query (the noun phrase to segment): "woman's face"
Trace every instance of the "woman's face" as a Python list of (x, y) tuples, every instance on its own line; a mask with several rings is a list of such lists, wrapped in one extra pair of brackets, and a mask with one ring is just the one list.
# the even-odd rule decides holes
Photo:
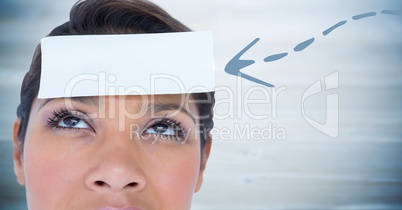
[(92, 97), (65, 99), (35, 100), (32, 106), (23, 149), (19, 150), (17, 136), (19, 119), (14, 126), (14, 137), (15, 149), (14, 153), (15, 171), (19, 183), (26, 186), (28, 207), (32, 210), (58, 209), (168, 209), (177, 210), (190, 209), (192, 194), (201, 187), (202, 175), (210, 149), (210, 138), (205, 147), (201, 160), (200, 140), (196, 117), (198, 113), (195, 104), (188, 101), (187, 95), (158, 95), (156, 96), (126, 96)]

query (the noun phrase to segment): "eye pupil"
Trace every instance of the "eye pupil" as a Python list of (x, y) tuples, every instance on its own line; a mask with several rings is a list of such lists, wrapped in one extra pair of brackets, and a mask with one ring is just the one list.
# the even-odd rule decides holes
[(63, 123), (68, 126), (71, 127), (75, 126), (79, 123), (81, 119), (76, 117), (68, 117), (64, 119), (63, 118)]

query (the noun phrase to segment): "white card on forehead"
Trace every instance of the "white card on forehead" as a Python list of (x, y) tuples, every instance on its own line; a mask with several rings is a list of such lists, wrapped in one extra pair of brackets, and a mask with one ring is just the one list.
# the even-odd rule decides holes
[(46, 37), (41, 40), (42, 64), (40, 86), (38, 98), (49, 98), (115, 95), (140, 95), (163, 94), (181, 94), (214, 91), (213, 41), (211, 32), (180, 32), (177, 33), (139, 34), (121, 35), (90, 35)]

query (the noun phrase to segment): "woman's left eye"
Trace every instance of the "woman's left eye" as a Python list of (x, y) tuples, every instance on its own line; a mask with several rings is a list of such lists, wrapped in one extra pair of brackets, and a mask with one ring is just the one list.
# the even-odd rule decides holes
[(90, 126), (83, 120), (77, 117), (72, 116), (68, 116), (60, 120), (57, 126), (61, 127), (72, 128), (90, 128)]
[(151, 134), (162, 135), (173, 136), (175, 135), (175, 131), (174, 131), (173, 127), (169, 126), (165, 124), (156, 124), (145, 130), (145, 133)]
[(178, 141), (186, 139), (185, 130), (180, 126), (180, 122), (177, 122), (174, 120), (166, 118), (162, 118), (162, 119), (154, 123), (143, 131), (142, 134), (147, 135), (151, 135), (157, 139), (169, 139)]

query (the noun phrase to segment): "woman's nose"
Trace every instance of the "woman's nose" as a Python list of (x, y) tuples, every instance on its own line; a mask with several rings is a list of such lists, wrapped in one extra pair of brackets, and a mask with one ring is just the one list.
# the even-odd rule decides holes
[(141, 168), (140, 158), (126, 146), (121, 145), (117, 146), (109, 144), (97, 152), (96, 157), (93, 157), (94, 162), (86, 177), (85, 183), (88, 188), (93, 191), (103, 191), (108, 190), (116, 192), (127, 190), (130, 191), (140, 191), (144, 189), (146, 185), (145, 177)]

